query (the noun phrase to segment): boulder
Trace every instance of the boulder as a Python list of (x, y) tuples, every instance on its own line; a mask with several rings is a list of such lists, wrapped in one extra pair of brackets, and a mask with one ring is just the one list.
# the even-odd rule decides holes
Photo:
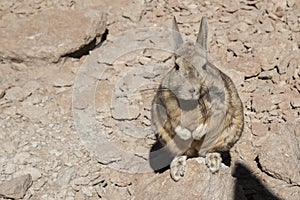
[(237, 191), (235, 183), (236, 179), (231, 176), (230, 168), (226, 167), (222, 167), (218, 173), (212, 174), (205, 165), (204, 163), (199, 163), (194, 159), (187, 161), (186, 169), (185, 174), (179, 181), (180, 182), (175, 182), (170, 176), (170, 172), (171, 171), (167, 170), (161, 174), (142, 174), (135, 180), (137, 181), (135, 190), (134, 195), (136, 199), (205, 199), (216, 200), (223, 199), (221, 200), (242, 199), (246, 199), (241, 190)]
[(296, 124), (282, 124), (278, 123), (271, 126), (271, 131), (266, 135), (262, 139), (261, 147), (258, 155), (259, 163), (263, 171), (273, 177), (284, 181), (288, 184), (296, 185), (300, 185), (300, 173), (299, 162), (300, 154), (299, 147), (300, 135), (296, 132), (299, 130)]
[(57, 62), (61, 57), (68, 56), (78, 57), (82, 54), (87, 53), (89, 49), (96, 46), (101, 40), (101, 38), (106, 29), (106, 15), (101, 11), (89, 9), (75, 10), (46, 9), (37, 14), (21, 18), (13, 14), (8, 14), (2, 17), (0, 24), (1, 29), (0, 34), (0, 56), (1, 54), (0, 60), (10, 60), (16, 62), (39, 60), (43, 60), (53, 62)]
[(30, 174), (27, 174), (22, 176), (14, 178), (1, 184), (0, 187), (0, 197), (3, 197), (13, 199), (19, 199), (24, 197), (26, 193), (26, 192), (31, 185), (32, 183), (32, 178)]

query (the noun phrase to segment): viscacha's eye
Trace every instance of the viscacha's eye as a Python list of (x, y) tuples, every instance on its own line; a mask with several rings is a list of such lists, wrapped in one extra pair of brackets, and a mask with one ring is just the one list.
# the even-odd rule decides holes
[(179, 70), (179, 66), (176, 62), (174, 67), (177, 72)]

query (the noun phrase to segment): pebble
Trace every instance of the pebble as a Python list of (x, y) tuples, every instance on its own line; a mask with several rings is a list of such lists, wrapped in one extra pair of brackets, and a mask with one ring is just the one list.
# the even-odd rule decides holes
[(253, 97), (253, 106), (255, 110), (255, 111), (259, 113), (260, 112), (266, 111), (270, 109), (271, 109), (272, 105), (273, 105), (271, 100), (269, 96), (264, 96), (257, 94), (257, 95)]
[(53, 86), (56, 87), (69, 87), (73, 85), (74, 79), (74, 75), (66, 73), (62, 74), (58, 76), (52, 77), (53, 81)]
[(298, 96), (298, 99), (296, 96), (294, 97), (293, 98), (290, 102), (293, 108), (300, 108), (300, 96)]
[(42, 177), (42, 172), (38, 169), (34, 167), (30, 167), (30, 166), (28, 167), (16, 172), (15, 174), (14, 172), (14, 177), (18, 177), (22, 175), (30, 174), (32, 178), (33, 181), (36, 181)]
[(57, 157), (61, 155), (62, 153), (63, 152), (56, 150), (58, 149), (53, 149), (49, 151), (49, 153), (56, 156)]
[(15, 100), (20, 101), (24, 99), (27, 95), (27, 93), (26, 95), (21, 87), (13, 87), (8, 89), (7, 88), (5, 98), (9, 100)]
[(238, 33), (234, 32), (230, 32), (227, 34), (228, 40), (232, 42), (233, 41), (237, 41), (238, 39)]
[(79, 172), (78, 170), (78, 175), (82, 177), (84, 177), (88, 176), (89, 172), (90, 174), (89, 168), (91, 167), (88, 166), (80, 168)]
[(248, 27), (249, 29), (249, 25), (247, 23), (243, 22), (239, 22), (236, 26), (238, 31), (239, 30), (240, 32), (244, 32), (247, 31)]
[(139, 107), (138, 107), (134, 105), (129, 105), (129, 102), (124, 97), (122, 101), (119, 97), (118, 100), (119, 101), (114, 102), (112, 109), (112, 115), (114, 119), (121, 120), (132, 120), (137, 118), (140, 114)]
[(224, 16), (220, 17), (219, 21), (225, 23), (230, 22), (230, 21), (232, 18), (232, 16), (230, 15), (226, 16)]
[(20, 152), (16, 154), (14, 158), (15, 162), (17, 162), (21, 164), (26, 164), (28, 161), (31, 156), (32, 158), (32, 155), (28, 152)]
[(74, 199), (77, 200), (81, 200), (86, 199), (86, 198), (83, 192), (81, 191), (83, 190), (78, 190), (80, 191), (76, 192)]
[(266, 135), (268, 131), (268, 126), (264, 124), (263, 124), (260, 122), (253, 122), (252, 125), (252, 131), (254, 135), (262, 137), (260, 136), (262, 136)]
[(2, 99), (3, 98), (5, 94), (5, 90), (0, 88), (0, 99)]
[(88, 185), (90, 182), (90, 178), (88, 177), (79, 177), (75, 179), (72, 181), (73, 184), (78, 185)]
[(151, 58), (143, 57), (142, 56), (139, 60), (139, 62), (143, 65), (144, 65), (148, 64), (151, 60)]
[(92, 197), (93, 195), (93, 188), (88, 186), (83, 186), (82, 188), (82, 192), (88, 197)]
[(291, 8), (295, 5), (295, 0), (287, 0), (287, 6)]
[(16, 169), (16, 165), (11, 163), (9, 163), (5, 165), (4, 169), (4, 173), (8, 175), (13, 174), (14, 173)]

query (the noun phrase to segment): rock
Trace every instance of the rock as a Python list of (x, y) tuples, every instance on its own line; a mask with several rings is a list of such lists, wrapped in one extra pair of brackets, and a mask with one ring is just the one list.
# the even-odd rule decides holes
[(74, 75), (73, 75), (69, 73), (64, 73), (57, 76), (53, 77), (52, 76), (53, 86), (55, 87), (59, 87), (57, 88), (64, 87), (69, 87), (73, 85), (74, 79)]
[(74, 199), (77, 200), (87, 199), (86, 198), (84, 194), (82, 191), (83, 190), (79, 190), (75, 195)]
[(235, 55), (240, 56), (242, 55), (245, 50), (245, 48), (242, 42), (240, 41), (235, 41), (237, 42), (233, 42), (229, 43), (227, 49), (233, 52), (234, 52)]
[(13, 87), (11, 88), (6, 90), (5, 98), (9, 100), (15, 101), (14, 100), (18, 101), (22, 101), (31, 94), (24, 90), (23, 89), (22, 87)]
[[(131, 9), (129, 8), (123, 10), (123, 17), (129, 19), (134, 22), (136, 22), (140, 21), (142, 14), (142, 8), (140, 3), (137, 3), (140, 1), (136, 1), (138, 2), (134, 2), (136, 3), (131, 5), (132, 6)], [(132, 12), (132, 10), (135, 10), (135, 12)]]
[(5, 90), (1, 88), (0, 89), (0, 99), (4, 97), (5, 93)]
[[(279, 63), (278, 68), (280, 74), (286, 73), (291, 74), (294, 72), (295, 68), (292, 64), (296, 57), (297, 58), (295, 54), (291, 53), (292, 54), (288, 55), (282, 59), (283, 60)], [(297, 64), (297, 61), (296, 62)]]
[(57, 189), (67, 188), (69, 185), (71, 181), (71, 180), (75, 175), (75, 171), (73, 167), (65, 167), (64, 169), (60, 169), (60, 171), (58, 175), (58, 177), (54, 184), (56, 189), (59, 190)]
[(273, 105), (273, 104), (270, 97), (266, 95), (267, 96), (260, 95), (262, 94), (256, 94), (255, 92), (255, 96), (253, 98), (253, 107), (254, 109), (257, 113), (269, 110), (271, 110), (271, 108)]
[(24, 197), (26, 193), (27, 189), (28, 190), (32, 183), (32, 178), (30, 174), (28, 174), (15, 178), (14, 178), (1, 184), (0, 187), (0, 197), (2, 196), (6, 198), (19, 199)]
[(260, 122), (253, 122), (252, 125), (252, 131), (254, 135), (259, 136), (263, 136), (267, 134), (268, 130), (268, 126)]
[(260, 29), (265, 32), (269, 33), (274, 31), (274, 28), (272, 24), (270, 19), (266, 20), (263, 20), (261, 26), (260, 24)]
[(88, 197), (92, 197), (93, 195), (93, 188), (89, 186), (83, 186), (82, 189), (83, 194), (84, 194)]
[(72, 181), (74, 183), (72, 184), (79, 185), (88, 185), (90, 182), (90, 178), (86, 177), (79, 177), (77, 178)]
[(112, 115), (114, 119), (121, 120), (130, 120), (137, 119), (140, 114), (140, 112), (139, 107), (138, 107), (134, 105), (130, 105), (130, 104), (127, 98), (118, 98), (118, 101), (115, 101), (112, 106)]
[(27, 161), (31, 158), (33, 157), (30, 153), (26, 152), (19, 152), (15, 155), (14, 160), (15, 162), (23, 165), (27, 164)]
[(230, 15), (226, 15), (228, 16), (224, 16), (220, 17), (219, 21), (225, 23), (227, 23), (231, 21), (232, 20), (232, 16)]
[[(237, 11), (239, 7), (239, 1), (235, 0), (233, 1), (223, 1), (221, 2), (225, 8), (228, 13), (233, 13)], [(209, 1), (204, 1), (207, 2)]]
[(259, 151), (259, 163), (263, 171), (269, 174), (273, 177), (284, 181), (289, 184), (300, 185), (300, 180), (299, 159), (300, 155), (299, 146), (299, 140), (300, 142), (299, 134), (295, 133), (300, 129), (296, 124), (289, 123), (291, 124), (275, 124), (271, 126), (271, 130), (266, 135), (261, 143), (262, 145)]
[(233, 66), (240, 66), (240, 68), (244, 71), (245, 77), (252, 77), (258, 75), (261, 71), (260, 66), (261, 64), (256, 60), (258, 59), (243, 57), (236, 59), (232, 59), (229, 63), (228, 65)]
[[(40, 87), (40, 83), (36, 81), (32, 81), (32, 80), (27, 82), (21, 87), (17, 86), (13, 87), (10, 88), (5, 91), (3, 91), (3, 96), (6, 98), (4, 99), (15, 101), (22, 101), (26, 99), (29, 96), (36, 90)], [(1, 98), (1, 89), (0, 91), (0, 100)]]
[(151, 60), (152, 59), (147, 57), (143, 57), (139, 59), (139, 63), (143, 65), (144, 65), (148, 64)]
[(7, 141), (9, 142), (5, 142), (1, 144), (1, 149), (4, 153), (5, 152), (6, 155), (14, 153), (16, 150), (16, 148), (12, 141)]
[(39, 88), (41, 84), (40, 82), (33, 80), (29, 80), (31, 81), (26, 82), (24, 86), (22, 87), (24, 91), (25, 90), (28, 94), (34, 93), (33, 92)]
[(111, 182), (120, 187), (124, 187), (128, 186), (132, 184), (132, 176), (125, 173), (120, 172), (118, 171), (112, 170), (111, 169), (109, 178)]
[(40, 170), (36, 168), (32, 167), (30, 167), (30, 166), (26, 168), (21, 170), (22, 171), (18, 171), (12, 176), (17, 177), (18, 177), (22, 175), (30, 174), (32, 178), (32, 181), (36, 181), (42, 177), (42, 174)]
[(287, 0), (287, 6), (291, 8), (292, 7), (295, 5), (295, 0)]
[(152, 50), (150, 51), (146, 49), (145, 52), (142, 53), (146, 55), (145, 56), (150, 58), (150, 57), (158, 61), (165, 61), (171, 57), (172, 56), (169, 52), (165, 52), (160, 50)]
[(143, 139), (147, 137), (150, 133), (151, 135), (151, 130), (147, 129), (144, 127), (135, 125), (126, 121), (120, 121), (117, 123), (119, 131), (123, 132), (124, 134), (129, 135), (135, 138), (139, 138)]
[(247, 23), (242, 21), (243, 22), (239, 22), (236, 26), (238, 31), (242, 32), (246, 32), (248, 30), (249, 26)]
[(296, 95), (292, 100), (291, 98), (291, 106), (294, 108), (298, 108), (299, 110), (300, 106), (300, 100), (299, 95), (297, 99)]
[(106, 183), (106, 181), (104, 177), (100, 174), (96, 175), (98, 174), (94, 175), (96, 177), (91, 177), (91, 183), (93, 186), (98, 185), (105, 185)]
[(15, 172), (16, 166), (15, 164), (10, 163), (6, 165), (5, 165), (4, 169), (4, 173), (7, 174), (13, 174)]
[(229, 32), (227, 35), (228, 39), (230, 42), (235, 41), (237, 41), (239, 37), (238, 33), (236, 32)]
[(275, 11), (276, 16), (280, 18), (284, 16), (285, 15), (285, 11), (284, 8), (283, 8), (279, 6), (278, 6)]
[(161, 174), (154, 175), (152, 174), (146, 174), (138, 175), (136, 179), (137, 183), (133, 193), (136, 199), (207, 199), (214, 200), (225, 199), (245, 199), (245, 197), (240, 194), (241, 196), (237, 198), (235, 188), (235, 178), (232, 177), (229, 168), (221, 168), (220, 172), (216, 174), (212, 174), (204, 164), (200, 164), (194, 160), (188, 160), (186, 167), (185, 174), (178, 182), (174, 182), (174, 180), (170, 178), (170, 171), (168, 170)]
[(38, 122), (42, 122), (43, 118), (43, 117), (47, 116), (48, 112), (45, 108), (36, 105), (32, 105), (25, 103), (23, 103), (21, 107), (17, 109), (17, 114), (21, 115), (25, 117)]
[(89, 45), (97, 45), (100, 41), (103, 34), (106, 28), (106, 19), (104, 14), (100, 11), (90, 9), (74, 10), (67, 10), (47, 9), (37, 14), (22, 18), (18, 18), (16, 15), (10, 14), (3, 16), (0, 22), (1, 31), (0, 34), (0, 52), (2, 59), (6, 59), (20, 62), (25, 61), (32, 61), (32, 59), (44, 60), (53, 62), (57, 62), (62, 56), (72, 55), (77, 56), (83, 48)]

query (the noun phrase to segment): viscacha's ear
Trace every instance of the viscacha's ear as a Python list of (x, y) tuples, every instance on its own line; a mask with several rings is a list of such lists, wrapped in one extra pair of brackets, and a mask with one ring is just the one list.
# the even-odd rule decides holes
[(200, 25), (199, 31), (196, 42), (202, 46), (204, 50), (208, 51), (207, 50), (207, 40), (208, 30), (207, 23), (207, 19), (206, 17), (202, 17)]
[(178, 25), (175, 17), (173, 17), (172, 28), (172, 32), (174, 44), (174, 48), (175, 50), (179, 48), (183, 43), (183, 40), (179, 31)]

